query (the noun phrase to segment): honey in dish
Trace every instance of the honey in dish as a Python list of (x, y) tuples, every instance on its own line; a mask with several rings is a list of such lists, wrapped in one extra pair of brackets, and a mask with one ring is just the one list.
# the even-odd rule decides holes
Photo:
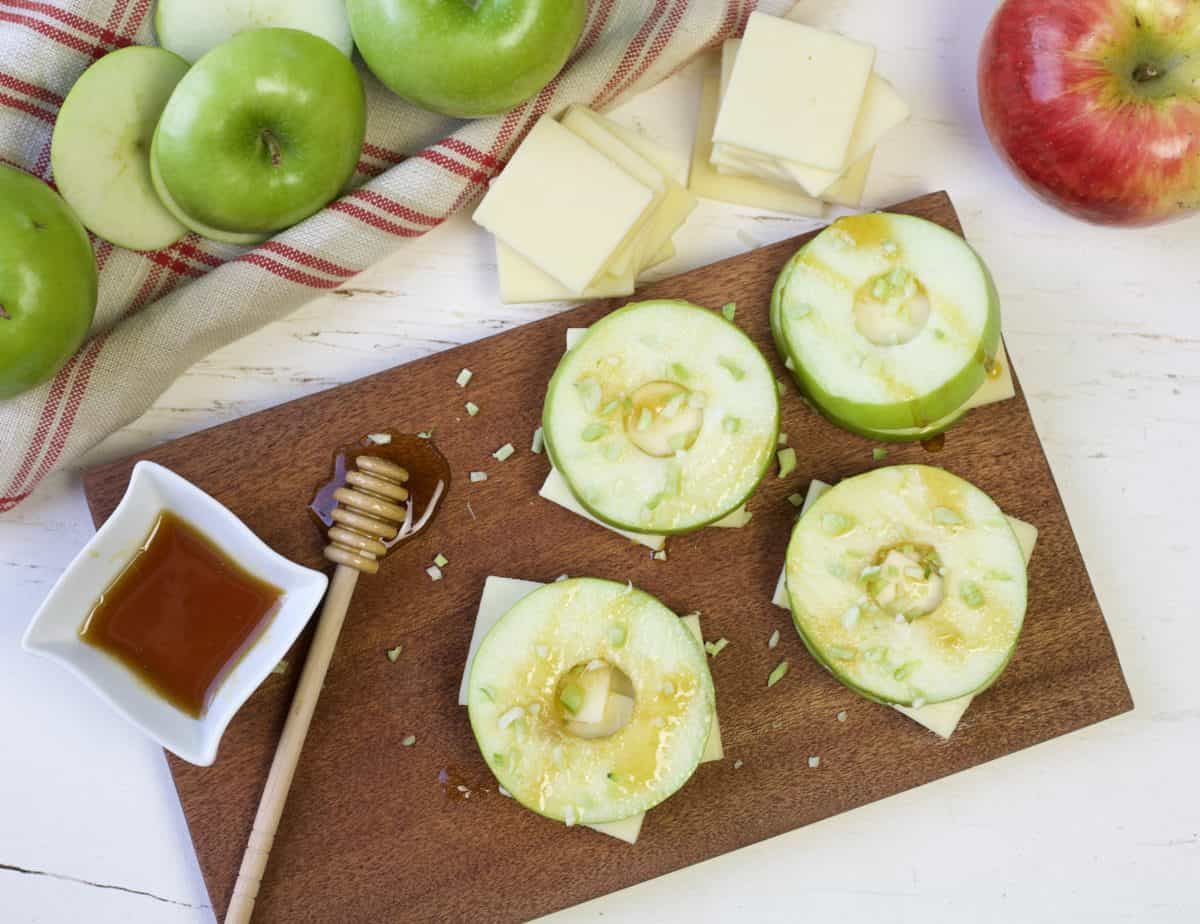
[(99, 599), (79, 631), (83, 641), (115, 657), (168, 702), (192, 717), (200, 718), (223, 679), (261, 633), (279, 606), (281, 590), (249, 574), (220, 550), (208, 537), (172, 512), (162, 511), (141, 548)]

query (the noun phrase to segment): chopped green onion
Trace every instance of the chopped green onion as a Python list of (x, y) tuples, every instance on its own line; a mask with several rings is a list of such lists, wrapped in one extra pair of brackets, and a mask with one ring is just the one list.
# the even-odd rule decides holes
[(704, 647), (709, 656), (715, 659), (730, 643), (723, 637), (714, 642), (705, 642)]
[(402, 746), (406, 747), (410, 747), (415, 744), (417, 739), (415, 735), (409, 734), (403, 738), (401, 742)]
[(600, 386), (594, 379), (585, 379), (576, 383), (575, 387), (583, 403), (585, 410), (593, 414), (599, 406), (602, 395)]
[(468, 368), (463, 368), (456, 378), (456, 383), (461, 387), (466, 387), (473, 378), (473, 372)]
[(944, 331), (940, 329), (934, 328), (932, 333), (935, 339), (942, 340), (946, 339), (946, 335)]
[(663, 407), (661, 411), (662, 416), (669, 419), (674, 417), (679, 413), (688, 397), (688, 393), (681, 391), (670, 398)]
[(744, 765), (744, 761), (738, 759), (734, 761), (733, 766), (734, 770), (739, 769)]
[(614, 399), (609, 402), (599, 411), (599, 415), (603, 417), (609, 416), (620, 408), (621, 404), (619, 400)]
[(534, 432), (531, 447), (531, 452), (538, 454), (542, 453), (544, 446), (544, 434), (543, 429), (540, 425)]
[(781, 450), (777, 454), (777, 459), (779, 467), (778, 477), (782, 479), (787, 477), (795, 470), (797, 463), (796, 453), (794, 449), (789, 447)]
[(502, 462), (506, 460), (515, 453), (515, 449), (512, 443), (506, 443), (493, 453), (493, 457)]
[(424, 430), (417, 433), (417, 437), (424, 439), (431, 439), (433, 434), (433, 430)]
[(776, 379), (776, 385), (778, 394), (781, 398), (786, 392), (786, 385), (783, 379)]
[(887, 280), (890, 286), (898, 288), (902, 288), (908, 283), (910, 276), (907, 270), (902, 267), (897, 266), (888, 275)]
[(873, 298), (880, 301), (884, 299), (889, 295), (890, 288), (886, 280), (879, 277), (872, 286), (871, 294)]
[(285, 660), (281, 660), (273, 667), (271, 673), (281, 675), (286, 673), (288, 669), (288, 662)]
[(395, 663), (402, 652), (403, 646), (398, 644), (393, 648), (388, 649), (386, 652), (386, 656), (389, 662)]
[(718, 357), (718, 363), (732, 376), (735, 381), (742, 381), (745, 377), (745, 372), (733, 359), (726, 357)]
[(807, 760), (807, 764), (810, 769), (816, 769), (819, 767), (821, 759), (819, 756), (810, 756)]
[(887, 449), (879, 447), (872, 448), (872, 457), (874, 461), (882, 461), (887, 457), (888, 453)]
[(796, 508), (802, 508), (805, 501), (805, 495), (798, 493), (790, 494), (787, 499), (792, 506)]
[(594, 442), (607, 435), (610, 431), (608, 426), (597, 422), (593, 422), (586, 426), (582, 432), (582, 439), (586, 442)]
[(477, 483), (486, 481), (488, 476), (486, 472), (482, 471), (473, 471), (469, 473), (469, 479), (470, 483)]
[(974, 581), (965, 581), (960, 586), (960, 597), (969, 607), (977, 609), (983, 606), (985, 602), (985, 597), (980, 587)]
[(647, 501), (646, 506), (648, 510), (653, 511), (657, 509), (666, 498), (666, 496), (662, 491), (654, 495)]
[(648, 408), (642, 407), (636, 426), (636, 429), (640, 432), (647, 430), (650, 426), (654, 417)]
[(690, 378), (690, 373), (686, 366), (678, 362), (673, 362), (669, 367), (671, 375), (681, 380), (685, 381)]
[(667, 551), (665, 549), (661, 549), (656, 551), (652, 553), (652, 558), (657, 561), (668, 561)]
[(776, 648), (780, 640), (780, 633), (778, 629), (775, 629), (772, 633), (768, 640), (768, 648), (772, 649)]
[(934, 522), (943, 525), (955, 525), (963, 523), (962, 516), (950, 508), (939, 506), (934, 509), (932, 514)]
[(787, 433), (781, 431), (777, 437), (777, 445), (782, 447), (788, 445), (789, 438)]
[(861, 610), (858, 605), (853, 605), (841, 616), (841, 622), (844, 628), (848, 631), (852, 631), (857, 624)]
[(738, 417), (728, 416), (722, 420), (722, 428), (727, 433), (736, 433), (740, 428), (741, 421)]
[(490, 688), (486, 686), (481, 686), (479, 689), (480, 693), (490, 702), (494, 702), (495, 700), (494, 695)]
[(916, 668), (919, 667), (921, 662), (916, 660), (906, 662), (895, 670), (893, 674), (894, 679), (898, 681), (902, 681), (909, 677)]
[(823, 515), (821, 525), (824, 532), (830, 535), (838, 535), (847, 531), (850, 527), (852, 522), (850, 518), (843, 514), (836, 512), (830, 512)]
[(450, 561), (440, 552), (435, 555), (434, 563), (440, 567), (445, 567)]
[(844, 709), (836, 714), (836, 720), (839, 722), (845, 722), (847, 719), (847, 713)]
[(432, 565), (425, 569), (425, 570), (430, 579), (435, 582), (441, 580), (443, 576), (441, 569), (437, 565)]
[(479, 407), (473, 402), (466, 402), (464, 406), (469, 416), (474, 417), (479, 413)]
[(367, 440), (372, 443), (378, 445), (386, 445), (392, 443), (392, 438), (391, 434), (384, 432), (367, 434)]
[(618, 625), (609, 626), (608, 633), (609, 644), (614, 648), (620, 648), (625, 644), (627, 632), (624, 626)]
[(986, 577), (991, 580), (1004, 581), (1009, 581), (1013, 580), (1012, 575), (1006, 572), (995, 570), (987, 571)]
[(736, 314), (736, 302), (729, 302), (722, 307), (721, 312), (725, 319), (730, 322), (734, 321)]
[(560, 702), (567, 711), (573, 714), (577, 712), (583, 703), (585, 697), (584, 690), (577, 684), (572, 683), (566, 685), (562, 690), (559, 697)]
[(829, 649), (830, 654), (835, 658), (840, 660), (853, 661), (856, 657), (856, 653), (853, 649), (848, 649), (837, 646), (831, 646)]
[(777, 665), (770, 673), (767, 680), (767, 688), (773, 687), (785, 676), (789, 669), (789, 662), (785, 660)]

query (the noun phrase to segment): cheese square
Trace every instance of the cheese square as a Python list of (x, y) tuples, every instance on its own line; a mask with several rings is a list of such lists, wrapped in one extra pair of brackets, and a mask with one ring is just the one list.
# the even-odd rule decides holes
[(637, 180), (575, 134), (549, 117), (541, 118), (492, 184), (474, 214), (474, 220), (526, 259), (572, 291), (583, 292), (603, 272), (632, 229), (638, 225), (654, 204), (654, 191)]
[(874, 47), (834, 34), (757, 12), (750, 16), (714, 129), (713, 141), (839, 173), (848, 165), (849, 147), (875, 61)]
[(690, 190), (701, 197), (806, 217), (817, 218), (824, 214), (824, 204), (802, 193), (792, 184), (772, 182), (755, 176), (725, 175), (718, 172), (711, 163), (713, 128), (718, 107), (719, 83), (717, 72), (710, 69), (703, 75), (701, 90), (696, 134), (693, 146), (688, 185)]
[(496, 254), (501, 300), (505, 303), (524, 303), (620, 297), (631, 295), (636, 287), (632, 269), (621, 277), (605, 273), (600, 276), (582, 292), (573, 292), (502, 242), (496, 239)]
[(874, 154), (872, 150), (853, 165), (834, 183), (821, 194), (821, 199), (828, 203), (857, 209), (861, 204)]

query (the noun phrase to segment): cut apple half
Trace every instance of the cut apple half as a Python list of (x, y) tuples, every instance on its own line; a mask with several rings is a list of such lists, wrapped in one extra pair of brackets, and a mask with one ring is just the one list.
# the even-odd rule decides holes
[(99, 59), (81, 75), (65, 99), (54, 128), (51, 147), (51, 163), (57, 188), (89, 230), (118, 246), (140, 251), (152, 251), (167, 247), (183, 237), (188, 229), (160, 200), (153, 187), (150, 168), (150, 150), (155, 127), (171, 93), (188, 69), (187, 61), (161, 48), (135, 46), (115, 51)]
[(153, 185), (153, 189), (162, 205), (178, 222), (185, 226), (185, 231), (191, 231), (209, 240), (239, 246), (254, 246), (268, 239), (271, 234), (240, 233), (214, 228), (201, 222), (184, 212), (171, 195), (161, 177), (156, 158), (152, 155), (149, 159), (151, 180)]
[(872, 700), (916, 708), (975, 694), (992, 684), (1011, 658), (1023, 623), (1027, 599), (1026, 559), (1012, 525), (992, 499), (972, 484), (941, 469), (918, 465), (884, 467), (846, 480), (824, 493), (796, 522), (786, 555), (786, 586), (794, 624), (809, 651), (844, 684)]
[(544, 585), (518, 601), (485, 636), (471, 663), (467, 700), (471, 724), (483, 756), (497, 779), (518, 802), (537, 813), (572, 825), (618, 821), (648, 810), (673, 794), (690, 778), (703, 757), (715, 720), (715, 695), (703, 647), (679, 618), (652, 596), (629, 585), (595, 578), (575, 578)]
[(832, 420), (881, 439), (921, 439), (952, 423), (954, 415), (984, 382), (999, 347), (999, 299), (986, 266), (960, 236), (925, 219), (888, 213), (871, 213), (839, 219), (799, 250), (782, 270), (774, 289), (770, 316), (774, 337), (802, 391)]
[(776, 451), (779, 411), (777, 387), (767, 361), (743, 332), (716, 312), (682, 301), (659, 300), (629, 304), (595, 323), (560, 362), (548, 388), (543, 417), (544, 439), (553, 463), (583, 507), (596, 518), (616, 528), (642, 533), (669, 534), (693, 531), (721, 519), (744, 504), (759, 484)]
[(158, 0), (154, 21), (156, 35), (161, 46), (194, 63), (207, 52), (240, 32), (265, 27), (293, 28), (311, 33), (328, 41), (349, 58), (354, 47), (344, 0)]

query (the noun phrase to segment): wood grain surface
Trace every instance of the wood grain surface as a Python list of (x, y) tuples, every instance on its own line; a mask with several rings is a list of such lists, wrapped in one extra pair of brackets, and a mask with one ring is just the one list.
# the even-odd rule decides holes
[[(1131, 696), (1023, 396), (970, 413), (934, 455), (917, 445), (891, 447), (886, 463), (923, 462), (941, 465), (981, 486), (1007, 513), (1035, 523), (1041, 532), (1030, 570), (1030, 607), (1016, 656), (995, 686), (977, 699), (948, 743), (898, 714), (854, 696), (815, 664), (770, 599), (795, 511), (785, 499), (815, 477), (831, 482), (873, 467), (870, 442), (839, 431), (804, 406), (790, 384), (783, 402), (783, 426), (798, 454), (798, 470), (786, 481), (770, 474), (749, 506), (755, 519), (742, 530), (710, 530), (671, 541), (668, 562), (537, 497), (549, 461), (528, 451), (546, 384), (562, 351), (566, 327), (587, 325), (618, 305), (602, 301), (213, 428), (85, 473), (86, 494), (97, 525), (111, 513), (140, 457), (167, 465), (227, 505), (276, 550), (304, 564), (320, 567), (322, 539), (304, 511), (313, 487), (327, 476), (331, 448), (384, 426), (411, 431), (430, 429), (459, 477), (434, 528), (397, 552), (375, 577), (362, 579), (324, 690), (263, 885), (256, 920), (265, 922), (504, 921), (527, 919), (642, 881), (925, 783), (1132, 709)], [(732, 642), (712, 665), (727, 759), (700, 767), (691, 782), (649, 816), (637, 846), (544, 820), (498, 794), (456, 698), (479, 594), (488, 573), (548, 582), (563, 572), (631, 580), (680, 612), (703, 610), (705, 636)], [(286, 674), (271, 676), (231, 723), (214, 766), (200, 769), (172, 758), (171, 767), (216, 914), (223, 914), (300, 664), (302, 639)], [(775, 274), (808, 234), (650, 285), (635, 297), (681, 297), (715, 308), (735, 299), (738, 321), (784, 376), (770, 343), (766, 311)], [(947, 195), (938, 192), (894, 207), (962, 231)], [(438, 551), (449, 557), (444, 580), (433, 584), (423, 571)], [(785, 679), (768, 691), (766, 676), (782, 657), (793, 665)], [(501, 464), (490, 453), (511, 440), (518, 452)], [(453, 381), (464, 366), (475, 374), (465, 391)], [(470, 485), (463, 473), (487, 470), (488, 481)], [(384, 650), (402, 642), (403, 654), (391, 664)], [(766, 641), (776, 627), (784, 638), (774, 651)], [(482, 408), (473, 419), (462, 408), (469, 398)]]

